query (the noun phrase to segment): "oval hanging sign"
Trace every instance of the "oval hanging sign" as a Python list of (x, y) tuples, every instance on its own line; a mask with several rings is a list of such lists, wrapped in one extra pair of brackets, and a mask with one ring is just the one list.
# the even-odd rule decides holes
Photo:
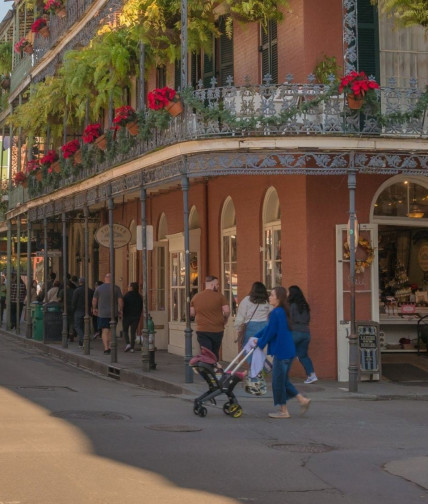
[(423, 272), (428, 272), (428, 244), (423, 244), (419, 249), (417, 258), (419, 266)]
[[(113, 248), (120, 248), (128, 244), (131, 238), (131, 233), (129, 229), (122, 225), (118, 224), (113, 224)], [(106, 247), (110, 247), (110, 226), (107, 224), (98, 229), (95, 234), (95, 238), (99, 245)]]

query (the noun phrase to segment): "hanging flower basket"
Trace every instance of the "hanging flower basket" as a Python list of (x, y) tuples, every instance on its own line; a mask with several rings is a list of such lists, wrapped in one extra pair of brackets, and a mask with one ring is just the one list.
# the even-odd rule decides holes
[(132, 107), (127, 105), (115, 109), (115, 116), (113, 120), (113, 126), (119, 126), (126, 127), (128, 123), (136, 122), (137, 116), (136, 111)]
[(14, 174), (12, 179), (15, 186), (27, 184), (28, 183), (27, 179), (27, 175), (22, 171), (19, 171)]
[(51, 173), (54, 172), (59, 174), (61, 171), (61, 169), (59, 161), (55, 161), (50, 167), (48, 171)]
[(61, 147), (62, 155), (64, 159), (67, 159), (73, 156), (80, 148), (80, 144), (79, 140), (75, 139), (68, 142)]
[(126, 127), (130, 134), (134, 136), (138, 135), (139, 130), (138, 123), (135, 121), (131, 121), (133, 122), (126, 123)]
[[(89, 124), (85, 129), (82, 136), (83, 143), (87, 144), (91, 144), (93, 143), (97, 145), (97, 140), (102, 136), (102, 128), (100, 123), (96, 123), (94, 124)], [(104, 150), (106, 149), (101, 149)]]
[(32, 53), (33, 49), (31, 42), (24, 37), (23, 36), (14, 46), (14, 51), (19, 54), (23, 51), (27, 53)]
[(48, 14), (48, 13), (57, 15), (58, 17), (62, 17), (62, 18), (66, 16), (66, 9), (63, 0), (47, 0), (47, 1), (44, 5), (44, 12)]
[(55, 10), (55, 14), (60, 18), (62, 18), (62, 19), (66, 17), (66, 8), (63, 6), (62, 8), (58, 9)]
[(33, 48), (32, 44), (28, 44), (30, 45), (25, 46), (23, 49), (24, 52), (28, 54), (33, 54)]
[(106, 136), (104, 134), (100, 136), (94, 141), (94, 143), (99, 149), (104, 151), (106, 150), (108, 145)]
[(365, 101), (363, 96), (356, 96), (352, 94), (347, 94), (347, 101), (349, 108), (353, 110), (357, 110), (361, 109)]
[(171, 116), (175, 117), (179, 115), (183, 112), (183, 106), (181, 102), (182, 101), (170, 101), (166, 107), (165, 107), (168, 112)]
[(49, 38), (49, 29), (47, 25), (47, 21), (45, 18), (41, 17), (37, 19), (36, 19), (32, 25), (31, 27), (31, 31), (32, 33), (36, 33), (41, 35), (45, 38)]
[(41, 182), (43, 178), (43, 175), (41, 169), (40, 169), (36, 171), (35, 176), (37, 181)]
[(77, 164), (81, 164), (82, 162), (82, 153), (80, 149), (74, 153), (74, 157), (73, 157), (75, 166)]
[(41, 28), (38, 33), (44, 38), (49, 38), (50, 32), (48, 26), (44, 26), (46, 27)]

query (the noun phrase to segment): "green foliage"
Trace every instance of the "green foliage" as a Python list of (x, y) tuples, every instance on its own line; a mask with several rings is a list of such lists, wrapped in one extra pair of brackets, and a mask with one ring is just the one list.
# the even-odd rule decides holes
[[(337, 60), (335, 56), (327, 56), (325, 53), (322, 60), (318, 63), (316, 65), (314, 69), (314, 74), (318, 83), (323, 84), (337, 84), (339, 81), (339, 72), (341, 69), (340, 65), (338, 65)], [(335, 77), (331, 82), (331, 76)]]
[(427, 0), (371, 0), (372, 5), (378, 5), (381, 11), (394, 17), (397, 26), (406, 27), (417, 25), (424, 27), (427, 31), (428, 27), (428, 4)]
[(0, 74), (9, 75), (12, 70), (12, 42), (0, 42)]

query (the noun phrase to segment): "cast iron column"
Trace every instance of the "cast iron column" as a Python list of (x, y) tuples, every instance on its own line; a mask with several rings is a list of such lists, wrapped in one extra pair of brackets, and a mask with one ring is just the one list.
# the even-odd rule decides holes
[[(43, 254), (44, 264), (44, 301), (46, 302), (47, 298), (48, 284), (48, 252), (47, 247), (48, 249), (47, 226), (47, 218), (45, 217), (43, 218), (44, 236), (44, 250)], [(43, 343), (46, 343), (45, 327), (46, 327), (45, 323), (44, 322), (43, 331)]]
[(84, 207), (84, 263), (84, 272), (85, 282), (84, 286), (85, 290), (85, 304), (84, 327), (84, 354), (89, 356), (90, 352), (90, 328), (89, 301), (89, 277), (88, 279), (89, 271), (88, 263), (89, 261), (89, 235), (88, 224), (89, 210), (86, 204)]
[[(185, 383), (193, 383), (193, 371), (189, 365), (189, 362), (192, 357), (192, 331), (190, 317), (190, 266), (189, 247), (190, 249), (189, 240), (189, 217), (188, 200), (189, 180), (186, 175), (182, 175), (181, 181), (183, 194), (183, 206), (184, 228), (185, 265), (185, 295), (186, 299), (185, 316), (186, 321), (185, 336)], [(187, 160), (185, 160), (186, 166), (187, 164)]]
[(349, 392), (358, 392), (358, 366), (359, 362), (358, 355), (358, 337), (356, 333), (356, 321), (355, 298), (355, 247), (355, 226), (356, 220), (355, 205), (356, 171), (354, 163), (354, 155), (351, 151), (350, 156), (350, 165), (348, 171), (349, 204), (350, 222), (350, 241), (349, 245), (350, 251), (350, 317), (351, 333), (349, 337)]
[(18, 334), (20, 333), (20, 311), (21, 313), (20, 306), (21, 302), (20, 298), (21, 298), (20, 292), (21, 288), (21, 263), (20, 265), (21, 257), (21, 217), (18, 215), (16, 219), (17, 223), (17, 283), (17, 304), (15, 332)]
[(31, 303), (32, 281), (33, 283), (32, 275), (31, 252), (31, 223), (29, 217), (29, 213), (27, 213), (27, 239), (28, 237), (27, 246), (27, 301), (25, 309), (26, 309), (26, 338), (31, 340), (32, 336), (32, 326), (31, 307)]
[(64, 294), (63, 302), (62, 325), (62, 347), (67, 349), (68, 345), (68, 317), (67, 306), (68, 302), (67, 297), (67, 257), (67, 233), (66, 216), (65, 212), (62, 212), (62, 251), (63, 273), (63, 290)]
[(181, 82), (181, 90), (183, 90), (187, 87), (188, 81), (188, 5), (187, 0), (181, 0)]
[(12, 258), (12, 223), (9, 218), (7, 221), (7, 253), (6, 276), (7, 283), (6, 296), (6, 328), (10, 331), (11, 323), (11, 288), (10, 290), (12, 268), (11, 264)]
[(116, 320), (115, 315), (117, 308), (117, 301), (115, 298), (115, 260), (114, 237), (113, 217), (114, 201), (112, 197), (112, 189), (110, 184), (107, 190), (108, 202), (109, 224), (109, 234), (110, 272), (110, 283), (111, 281), (110, 290), (111, 302), (110, 306), (111, 316), (110, 322), (111, 336), (111, 363), (117, 363), (117, 350), (116, 327)]
[(148, 308), (148, 265), (147, 242), (147, 226), (146, 203), (146, 189), (142, 186), (140, 195), (141, 205), (142, 233), (142, 256), (143, 278), (142, 285), (143, 283), (143, 340), (141, 348), (142, 350), (142, 371), (150, 371), (149, 352), (148, 316), (149, 313)]

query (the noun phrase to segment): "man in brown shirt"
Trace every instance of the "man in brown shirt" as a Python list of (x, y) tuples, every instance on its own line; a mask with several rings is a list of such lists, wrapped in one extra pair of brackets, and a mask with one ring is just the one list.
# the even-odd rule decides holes
[(197, 339), (201, 347), (204, 347), (212, 351), (219, 360), (219, 351), (223, 338), (224, 328), (230, 315), (229, 303), (224, 295), (218, 292), (219, 288), (219, 282), (217, 277), (213, 276), (207, 276), (205, 282), (205, 290), (195, 295), (191, 300), (190, 315), (196, 317), (197, 332)]

